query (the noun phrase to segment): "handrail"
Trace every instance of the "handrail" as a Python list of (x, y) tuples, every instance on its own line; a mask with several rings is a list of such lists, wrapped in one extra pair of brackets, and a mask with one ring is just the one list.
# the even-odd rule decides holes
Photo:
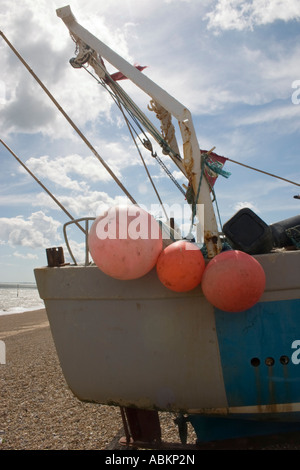
[(88, 241), (89, 225), (89, 221), (94, 220), (95, 220), (95, 217), (85, 217), (74, 220), (72, 220), (64, 224), (63, 228), (63, 232), (66, 245), (69, 253), (75, 265), (77, 265), (77, 262), (74, 256), (69, 243), (67, 234), (66, 230), (68, 225), (75, 223), (77, 226), (80, 221), (85, 221), (85, 231), (84, 229), (85, 237), (85, 266), (87, 266), (90, 264), (89, 257)]

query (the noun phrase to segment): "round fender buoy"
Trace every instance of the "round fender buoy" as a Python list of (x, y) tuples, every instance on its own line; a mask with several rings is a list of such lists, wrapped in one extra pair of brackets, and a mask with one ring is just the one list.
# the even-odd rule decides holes
[(205, 267), (205, 262), (202, 253), (198, 247), (194, 244), (186, 241), (180, 240), (166, 247), (161, 253), (157, 261), (156, 268), (159, 279), (165, 287), (177, 292), (185, 292), (193, 289), (200, 284)]
[(264, 291), (265, 287), (265, 274), (263, 269), (259, 262), (253, 257), (247, 253), (236, 250), (229, 250), (216, 255), (209, 263), (206, 268), (203, 275), (201, 284), (203, 292), (208, 301), (218, 309), (229, 312), (240, 312), (249, 309), (257, 303)]
[(162, 249), (162, 237), (159, 224), (148, 212), (137, 206), (119, 206), (113, 207), (101, 215), (96, 218), (89, 231), (88, 240), (89, 251), (93, 260), (100, 270), (106, 274), (114, 278), (124, 280), (136, 279), (146, 274), (155, 266), (158, 257)]

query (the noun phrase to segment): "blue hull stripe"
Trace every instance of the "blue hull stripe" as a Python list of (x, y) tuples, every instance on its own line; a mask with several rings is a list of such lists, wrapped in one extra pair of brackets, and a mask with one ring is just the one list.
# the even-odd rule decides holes
[(216, 324), (225, 386), (229, 407), (261, 405), (273, 405), (276, 413), (276, 403), (300, 403), (300, 397), (300, 342), (300, 299), (292, 300), (261, 302), (245, 312), (231, 313), (215, 310)]
[(288, 420), (284, 422), (260, 421), (238, 418), (227, 418), (197, 415), (191, 415), (187, 418), (191, 423), (197, 436), (197, 443), (228, 439), (232, 439), (245, 437), (269, 435), (279, 433), (295, 432), (300, 431), (300, 418), (298, 422), (288, 422)]

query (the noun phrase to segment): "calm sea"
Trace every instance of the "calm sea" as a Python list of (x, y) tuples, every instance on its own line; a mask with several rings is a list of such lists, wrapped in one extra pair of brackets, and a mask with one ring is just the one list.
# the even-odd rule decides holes
[(44, 302), (40, 299), (36, 285), (33, 283), (0, 283), (0, 315), (4, 315), (18, 313), (26, 311), (39, 309), (44, 307)]

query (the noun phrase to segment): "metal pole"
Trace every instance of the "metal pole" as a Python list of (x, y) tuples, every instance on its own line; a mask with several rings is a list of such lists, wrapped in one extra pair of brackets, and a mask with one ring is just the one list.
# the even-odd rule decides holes
[[(72, 216), (56, 198), (40, 181), (19, 158), (8, 146), (2, 139), (0, 139), (0, 143), (8, 150), (21, 165), (32, 177), (46, 192), (55, 202), (68, 216), (71, 220), (75, 221), (75, 220)], [(81, 226), (76, 222), (75, 222), (78, 227), (80, 228), (83, 233), (85, 233), (85, 229)]]

